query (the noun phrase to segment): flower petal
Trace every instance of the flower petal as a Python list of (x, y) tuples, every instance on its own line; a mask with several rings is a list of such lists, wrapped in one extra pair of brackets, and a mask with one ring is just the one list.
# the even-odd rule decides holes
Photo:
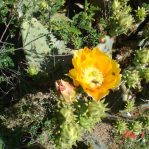
[(93, 50), (88, 49), (90, 48), (85, 47), (85, 48), (74, 52), (74, 56), (72, 60), (72, 65), (73, 63), (74, 68), (69, 71), (69, 75), (73, 80), (75, 86), (79, 86), (80, 85), (89, 96), (93, 97), (94, 100), (98, 100), (102, 98), (108, 94), (109, 93), (109, 89), (113, 89), (118, 86), (119, 82), (120, 84), (121, 77), (119, 65), (116, 61), (113, 60), (107, 55), (99, 49), (97, 48), (93, 48)]

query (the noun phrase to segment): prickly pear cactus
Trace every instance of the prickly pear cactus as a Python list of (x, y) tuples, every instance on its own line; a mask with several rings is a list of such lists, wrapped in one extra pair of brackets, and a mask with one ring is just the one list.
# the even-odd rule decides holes
[[(101, 121), (101, 117), (102, 118), (106, 116), (106, 111), (108, 110), (107, 106), (108, 105), (104, 103), (104, 100), (100, 101), (89, 100), (82, 95), (76, 96), (77, 95), (74, 96), (75, 100), (68, 102), (66, 101), (70, 98), (68, 96), (70, 96), (74, 95), (74, 88), (71, 87), (69, 83), (63, 80), (58, 80), (56, 83), (56, 87), (58, 91), (61, 90), (60, 94), (64, 95), (63, 91), (65, 91), (69, 90), (69, 94), (65, 97), (69, 98), (67, 100), (59, 99), (57, 113), (56, 111), (56, 115), (55, 122), (56, 120), (56, 125), (54, 133), (56, 136), (55, 135), (55, 140), (56, 148), (59, 149), (71, 149), (73, 145), (76, 145), (76, 142), (81, 140), (86, 132), (90, 132), (93, 128), (97, 122)], [(61, 95), (58, 96), (61, 97)]]
[(81, 128), (77, 122), (76, 123), (76, 118), (73, 112), (74, 111), (72, 107), (68, 106), (65, 106), (60, 109), (59, 121), (60, 120), (62, 121), (58, 123), (60, 123), (60, 127), (57, 132), (57, 136), (55, 142), (58, 149), (69, 149), (73, 146), (71, 145), (76, 145), (76, 141), (80, 139), (82, 132), (81, 133)]
[(46, 35), (48, 34), (48, 30), (37, 20), (34, 18), (33, 17), (30, 21), (26, 20), (24, 20), (22, 24), (22, 28), (21, 33), (22, 31), (23, 45), (26, 56), (26, 60), (28, 65), (28, 70), (27, 70), (30, 75), (35, 75), (39, 72), (43, 70), (42, 66), (46, 56), (51, 52), (51, 50), (48, 45), (46, 40)]
[(102, 118), (106, 116), (106, 111), (109, 110), (105, 107), (108, 105), (104, 104), (104, 101), (91, 101), (87, 104), (87, 108), (86, 112), (79, 117), (80, 120), (79, 121), (80, 125), (86, 130), (89, 131), (91, 131), (93, 127), (94, 127), (97, 122), (101, 121), (101, 117)]
[(61, 54), (59, 55), (63, 54), (66, 54), (67, 50), (66, 52), (66, 46), (64, 41), (62, 40), (57, 40), (57, 38), (52, 34), (51, 33), (49, 37), (50, 45), (51, 49), (54, 49), (51, 51), (51, 55), (56, 55)]

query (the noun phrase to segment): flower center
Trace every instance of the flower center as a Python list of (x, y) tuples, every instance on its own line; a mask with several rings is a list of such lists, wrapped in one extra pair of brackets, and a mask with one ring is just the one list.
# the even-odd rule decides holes
[(93, 67), (88, 67), (88, 68), (84, 70), (84, 79), (87, 84), (92, 88), (100, 87), (103, 82), (104, 78), (103, 79), (103, 75), (101, 71)]

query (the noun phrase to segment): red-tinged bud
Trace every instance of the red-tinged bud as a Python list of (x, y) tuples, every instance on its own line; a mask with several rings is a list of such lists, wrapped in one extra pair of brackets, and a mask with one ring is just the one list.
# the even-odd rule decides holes
[(75, 100), (76, 94), (74, 86), (72, 85), (68, 82), (61, 79), (61, 80), (56, 81), (56, 87), (58, 92), (60, 96), (60, 100), (61, 99), (68, 103), (71, 103)]

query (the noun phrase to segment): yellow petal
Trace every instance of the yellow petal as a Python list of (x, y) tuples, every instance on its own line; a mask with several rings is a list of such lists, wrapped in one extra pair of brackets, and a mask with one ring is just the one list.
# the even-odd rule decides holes
[(107, 55), (99, 49), (97, 48), (92, 49), (94, 50), (90, 50), (90, 49), (86, 47), (83, 49), (81, 49), (75, 52), (72, 61), (74, 68), (69, 71), (69, 75), (73, 80), (75, 86), (81, 86), (87, 94), (93, 97), (93, 99), (98, 100), (102, 98), (108, 94), (109, 93), (109, 89), (113, 89), (118, 86), (119, 82), (120, 84), (121, 77), (119, 65), (116, 61), (113, 60)]
[(93, 98), (93, 99), (97, 101), (103, 98), (107, 95), (109, 94), (109, 90), (103, 89), (104, 88), (100, 88), (98, 89), (91, 91), (93, 90), (86, 90), (87, 94)]

